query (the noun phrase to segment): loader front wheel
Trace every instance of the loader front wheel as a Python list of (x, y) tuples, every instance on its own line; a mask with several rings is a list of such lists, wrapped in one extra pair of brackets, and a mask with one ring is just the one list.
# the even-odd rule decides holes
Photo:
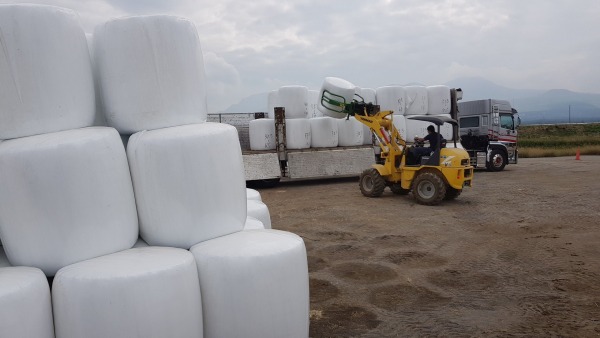
[(362, 194), (367, 197), (377, 197), (381, 196), (386, 186), (386, 182), (376, 169), (371, 168), (363, 171), (360, 176), (359, 183), (360, 189)]
[(421, 173), (414, 179), (412, 193), (417, 202), (417, 203), (425, 205), (437, 205), (443, 200), (446, 194), (446, 186), (444, 180), (437, 173), (429, 171)]

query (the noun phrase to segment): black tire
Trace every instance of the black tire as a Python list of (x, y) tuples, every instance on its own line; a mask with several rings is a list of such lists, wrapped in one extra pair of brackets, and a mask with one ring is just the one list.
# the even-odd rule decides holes
[(429, 171), (420, 173), (414, 180), (412, 187), (413, 196), (419, 204), (428, 205), (437, 205), (443, 200), (446, 194), (446, 184), (439, 174)]
[(363, 171), (360, 176), (359, 183), (360, 188), (361, 192), (364, 196), (371, 197), (377, 197), (381, 196), (386, 186), (386, 182), (376, 169), (372, 168)]
[(459, 196), (461, 195), (462, 189), (456, 189), (449, 186), (446, 189), (446, 194), (444, 198), (444, 200), (451, 200), (455, 199)]
[(390, 186), (391, 191), (395, 194), (400, 195), (406, 195), (411, 191), (408, 189), (404, 189), (402, 188), (400, 183), (392, 183)]
[(487, 167), (488, 171), (492, 171), (497, 172), (501, 171), (505, 168), (506, 164), (506, 157), (502, 151), (498, 150), (492, 150), (491, 154), (490, 155), (490, 160), (488, 163)]

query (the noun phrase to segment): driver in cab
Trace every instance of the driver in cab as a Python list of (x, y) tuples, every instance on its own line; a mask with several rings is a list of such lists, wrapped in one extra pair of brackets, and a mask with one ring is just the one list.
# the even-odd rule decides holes
[(414, 137), (415, 143), (420, 142), (422, 143), (426, 141), (429, 143), (429, 147), (413, 147), (412, 150), (413, 155), (417, 157), (427, 156), (431, 155), (432, 152), (437, 149), (440, 139), (439, 134), (435, 131), (435, 127), (433, 125), (429, 125), (427, 128), (428, 135), (422, 138), (418, 137)]

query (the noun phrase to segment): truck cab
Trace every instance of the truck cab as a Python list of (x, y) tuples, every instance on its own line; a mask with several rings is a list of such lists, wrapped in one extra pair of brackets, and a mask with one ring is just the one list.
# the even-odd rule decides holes
[(517, 131), (520, 121), (517, 111), (506, 100), (487, 99), (483, 100), (467, 101), (458, 103), (459, 134), (462, 145), (471, 157), (471, 163), (477, 168), (485, 168), (491, 171), (502, 171), (507, 164), (514, 164), (518, 162)]

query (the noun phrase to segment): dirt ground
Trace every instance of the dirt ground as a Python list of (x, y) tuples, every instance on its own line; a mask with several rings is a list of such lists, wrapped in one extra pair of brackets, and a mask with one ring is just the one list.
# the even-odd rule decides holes
[(276, 188), (259, 190), (271, 213), (273, 228), (294, 232), (304, 238), (307, 248), (310, 277), (311, 312), (310, 337), (483, 336), (600, 337), (600, 156), (583, 156), (579, 162), (573, 157), (534, 159), (523, 159), (499, 173), (476, 171), (473, 188), (468, 188), (455, 200), (432, 207), (417, 205), (411, 196), (397, 196), (387, 190), (381, 198), (366, 198), (360, 194), (357, 178), (307, 182), (280, 183)]

